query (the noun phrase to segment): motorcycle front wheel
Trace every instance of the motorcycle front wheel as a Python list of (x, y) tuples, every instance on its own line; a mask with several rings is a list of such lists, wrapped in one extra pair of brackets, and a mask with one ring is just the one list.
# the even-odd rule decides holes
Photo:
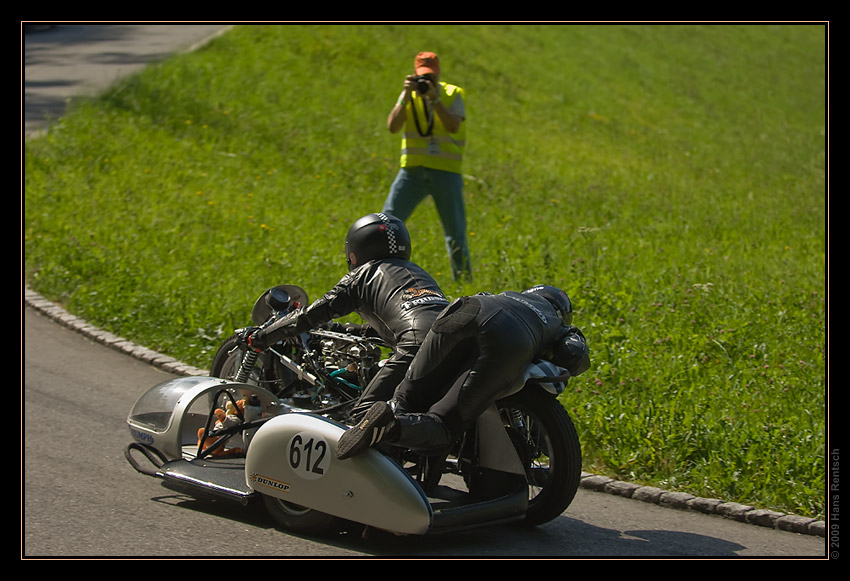
[[(218, 378), (231, 380), (235, 379), (246, 353), (246, 349), (240, 340), (238, 336), (234, 334), (223, 342), (217, 351), (213, 359), (210, 370), (210, 376)], [(249, 372), (249, 376), (245, 382), (250, 384), (259, 385), (263, 377), (262, 357), (258, 357), (254, 365)]]
[(524, 464), (529, 488), (529, 504), (524, 523), (532, 526), (541, 524), (557, 518), (570, 505), (578, 489), (581, 477), (581, 448), (576, 430), (569, 415), (560, 402), (552, 395), (540, 389), (529, 387), (499, 402), (500, 415), (519, 452)]

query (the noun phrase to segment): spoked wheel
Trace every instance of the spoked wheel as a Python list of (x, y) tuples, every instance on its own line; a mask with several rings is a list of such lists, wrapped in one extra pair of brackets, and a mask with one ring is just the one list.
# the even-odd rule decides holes
[(288, 530), (298, 533), (314, 535), (326, 532), (336, 521), (336, 517), (273, 497), (266, 495), (261, 496), (269, 513), (276, 522)]
[(540, 389), (527, 388), (499, 402), (500, 414), (519, 452), (524, 464), (529, 488), (529, 505), (524, 524), (535, 525), (545, 523), (559, 516), (571, 503), (578, 489), (581, 476), (581, 449), (577, 433), (570, 417), (559, 401), (550, 394)]

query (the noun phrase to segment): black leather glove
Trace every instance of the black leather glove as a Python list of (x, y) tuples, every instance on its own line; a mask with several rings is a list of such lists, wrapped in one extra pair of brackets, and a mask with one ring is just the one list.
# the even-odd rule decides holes
[(379, 337), (370, 325), (366, 324), (345, 323), (333, 322), (319, 324), (319, 328), (329, 331), (357, 336), (366, 338), (371, 337)]
[(317, 325), (317, 328), (327, 331), (338, 333), (343, 333), (347, 332), (345, 327), (343, 324), (336, 322), (328, 322)]
[(252, 333), (247, 338), (247, 343), (250, 348), (256, 351), (262, 351), (266, 349), (270, 346), (286, 338), (297, 335), (296, 325), (298, 318), (298, 312), (293, 312), (274, 322), (267, 327), (261, 327)]
[(262, 329), (256, 329), (252, 334), (247, 337), (247, 344), (249, 348), (254, 350), (260, 352), (266, 349), (268, 345), (265, 334)]
[(377, 333), (374, 330), (369, 324), (362, 324), (346, 323), (345, 326), (346, 332), (349, 334), (355, 335), (366, 338), (373, 337), (378, 337)]

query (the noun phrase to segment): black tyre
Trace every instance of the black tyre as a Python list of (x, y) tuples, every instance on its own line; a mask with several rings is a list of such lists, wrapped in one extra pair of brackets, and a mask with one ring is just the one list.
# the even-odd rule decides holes
[(529, 488), (529, 505), (524, 524), (539, 525), (558, 517), (571, 504), (579, 486), (581, 475), (581, 448), (577, 433), (569, 415), (559, 401), (552, 395), (534, 386), (529, 386), (516, 394), (499, 402), (500, 414), (524, 461)]
[(337, 521), (336, 517), (273, 497), (266, 495), (262, 495), (263, 502), (275, 522), (292, 532), (302, 534), (317, 535), (327, 532)]

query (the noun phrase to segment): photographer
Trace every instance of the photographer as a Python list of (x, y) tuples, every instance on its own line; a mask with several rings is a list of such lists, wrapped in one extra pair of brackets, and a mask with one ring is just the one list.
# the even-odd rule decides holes
[(403, 89), (387, 120), (388, 130), (394, 134), (403, 129), (401, 149), (401, 167), (381, 211), (406, 221), (420, 202), (427, 196), (432, 197), (441, 220), (454, 279), (471, 275), (470, 257), (466, 236), (466, 216), (463, 194), (462, 161), (465, 144), (465, 91), (460, 87), (440, 81), (440, 65), (438, 56), (430, 52), (422, 52), (415, 57), (414, 74), (405, 77)]

